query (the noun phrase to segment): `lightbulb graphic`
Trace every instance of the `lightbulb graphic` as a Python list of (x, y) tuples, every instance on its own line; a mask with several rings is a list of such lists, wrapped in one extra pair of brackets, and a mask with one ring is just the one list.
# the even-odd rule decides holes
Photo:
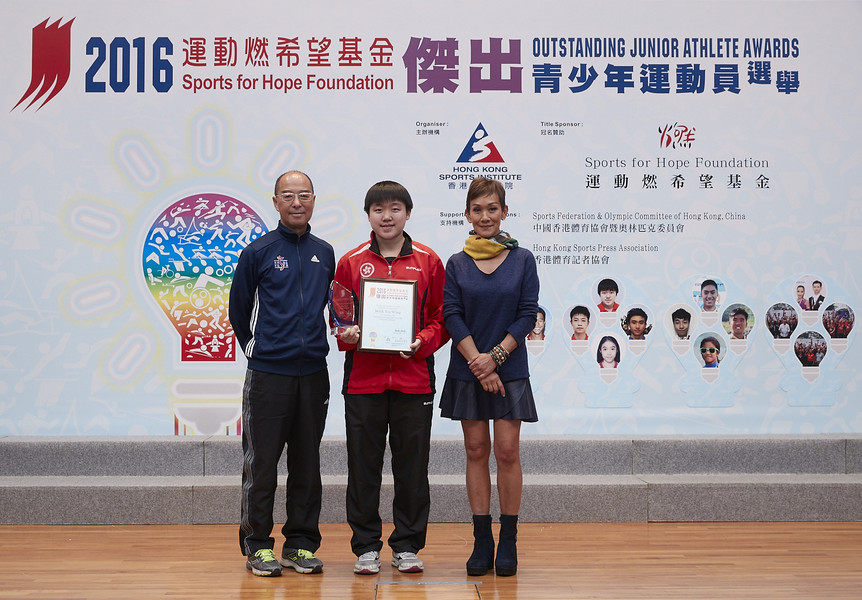
[(801, 277), (796, 281), (795, 290), (797, 302), (802, 310), (802, 320), (808, 327), (813, 326), (817, 323), (819, 310), (824, 303), (828, 294), (828, 291), (821, 278), (815, 275), (806, 275)]
[(765, 321), (768, 329), (773, 338), (773, 347), (777, 353), (784, 354), (790, 349), (791, 345), (790, 338), (792, 334), (798, 326), (798, 317), (797, 310), (791, 305), (783, 302), (779, 302), (772, 305), (767, 311)]
[(624, 314), (619, 320), (620, 326), (624, 334), (628, 339), (628, 348), (634, 355), (638, 356), (644, 353), (646, 349), (648, 336), (653, 327), (652, 322), (652, 316), (646, 307), (642, 305), (634, 305), (627, 309)]
[(539, 306), (537, 311), (535, 324), (533, 329), (528, 333), (525, 341), (525, 345), (528, 353), (533, 356), (539, 356), (544, 352), (545, 348), (546, 331), (548, 331), (548, 311), (544, 306)]
[(794, 352), (802, 367), (802, 375), (805, 380), (812, 382), (818, 378), (820, 374), (820, 365), (828, 350), (827, 342), (820, 333), (813, 331), (807, 331), (800, 334), (796, 339), (794, 343)]
[(713, 383), (719, 378), (720, 372), (720, 364), (726, 358), (728, 345), (726, 340), (721, 336), (712, 332), (708, 332), (699, 336), (695, 345), (695, 352), (702, 366), (701, 371), (701, 378), (708, 383)]
[(834, 303), (827, 307), (823, 314), (822, 321), (823, 325), (831, 339), (831, 348), (841, 355), (848, 347), (848, 337), (853, 328), (855, 321), (855, 313), (849, 305), (842, 303)]
[(729, 336), (729, 349), (736, 354), (743, 354), (748, 348), (748, 338), (755, 325), (755, 320), (754, 313), (747, 305), (740, 303), (734, 303), (727, 307), (723, 313), (722, 318), (722, 325), (725, 331)]
[(721, 304), (726, 291), (724, 283), (717, 278), (709, 277), (696, 282), (692, 291), (694, 300), (701, 308), (701, 320), (705, 326), (710, 327), (714, 326), (719, 321)]
[(243, 248), (268, 231), (262, 219), (252, 208), (235, 198), (215, 193), (200, 193), (182, 198), (162, 211), (152, 224), (144, 242), (142, 252), (143, 273), (148, 290), (181, 338), (181, 362), (204, 362), (233, 361), (235, 357), (235, 337), (228, 318), (228, 299), (236, 263)]
[(677, 355), (683, 356), (690, 350), (692, 333), (696, 331), (698, 327), (697, 311), (692, 310), (691, 306), (679, 303), (670, 307), (666, 313), (664, 321), (666, 331), (671, 341), (672, 348)]
[(598, 342), (596, 346), (596, 360), (599, 371), (600, 377), (605, 383), (610, 384), (616, 381), (618, 374), (618, 368), (622, 361), (623, 357), (623, 348), (616, 336), (610, 335), (604, 335)]

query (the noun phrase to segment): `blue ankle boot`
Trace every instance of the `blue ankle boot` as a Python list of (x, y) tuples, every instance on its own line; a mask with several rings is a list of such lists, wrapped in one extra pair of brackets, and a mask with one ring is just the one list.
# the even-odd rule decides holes
[(473, 523), (474, 545), (473, 551), (466, 564), (467, 574), (470, 576), (483, 576), (494, 567), (494, 542), (492, 532), (490, 515), (472, 515)]
[(501, 525), (495, 565), (496, 574), (499, 576), (511, 576), (516, 574), (517, 570), (517, 547), (516, 549), (518, 515), (505, 515), (501, 514), (500, 519)]

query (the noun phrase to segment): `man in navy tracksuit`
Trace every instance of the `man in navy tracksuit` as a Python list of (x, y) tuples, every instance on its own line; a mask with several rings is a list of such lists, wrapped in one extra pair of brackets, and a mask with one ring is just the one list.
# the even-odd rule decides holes
[[(318, 524), (322, 493), (319, 453), (327, 413), (330, 387), (326, 361), (328, 328), (323, 312), (336, 265), (332, 246), (312, 234), (309, 224), (315, 201), (312, 182), (306, 174), (292, 170), (278, 177), (272, 202), (280, 217), (277, 228), (251, 242), (240, 254), (230, 292), (229, 315), (233, 330), (248, 360), (242, 409), (243, 445), (242, 502), (239, 542), (249, 570), (260, 576), (281, 576), (282, 565), (303, 573), (320, 573), (324, 565), (314, 555), (321, 541)], [(285, 538), (280, 561), (273, 555), (273, 508), (277, 479), (277, 463), (287, 444), (287, 519), (282, 531)]]

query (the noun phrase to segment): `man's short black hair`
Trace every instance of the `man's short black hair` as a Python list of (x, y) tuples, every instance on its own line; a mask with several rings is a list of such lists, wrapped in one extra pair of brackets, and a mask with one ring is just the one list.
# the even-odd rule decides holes
[(587, 320), (590, 321), (590, 313), (587, 307), (582, 305), (578, 305), (571, 309), (570, 314), (570, 322), (576, 314), (578, 314), (586, 316)]
[(673, 312), (671, 316), (673, 320), (679, 319), (683, 319), (690, 322), (691, 320), (691, 315), (688, 311), (683, 308), (679, 308)]
[(597, 287), (597, 290), (600, 295), (602, 291), (609, 290), (619, 294), (618, 284), (614, 280), (609, 278), (605, 278), (600, 281)]
[(629, 310), (626, 316), (625, 322), (628, 323), (633, 316), (639, 316), (644, 317), (645, 321), (649, 319), (646, 313), (643, 309), (638, 307), (634, 307)]

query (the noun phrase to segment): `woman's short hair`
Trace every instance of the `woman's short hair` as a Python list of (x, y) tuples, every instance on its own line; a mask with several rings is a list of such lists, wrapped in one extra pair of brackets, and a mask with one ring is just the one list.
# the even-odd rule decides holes
[(499, 181), (477, 176), (471, 183), (468, 190), (466, 200), (466, 210), (469, 211), (471, 201), (483, 196), (491, 194), (496, 195), (501, 207), (505, 209), (506, 205), (505, 198), (505, 190), (503, 186)]
[(382, 202), (386, 200), (398, 200), (403, 202), (408, 212), (412, 211), (413, 205), (412, 199), (407, 189), (399, 183), (392, 181), (381, 181), (371, 186), (367, 192), (364, 203), (364, 211), (368, 214), (373, 204)]

